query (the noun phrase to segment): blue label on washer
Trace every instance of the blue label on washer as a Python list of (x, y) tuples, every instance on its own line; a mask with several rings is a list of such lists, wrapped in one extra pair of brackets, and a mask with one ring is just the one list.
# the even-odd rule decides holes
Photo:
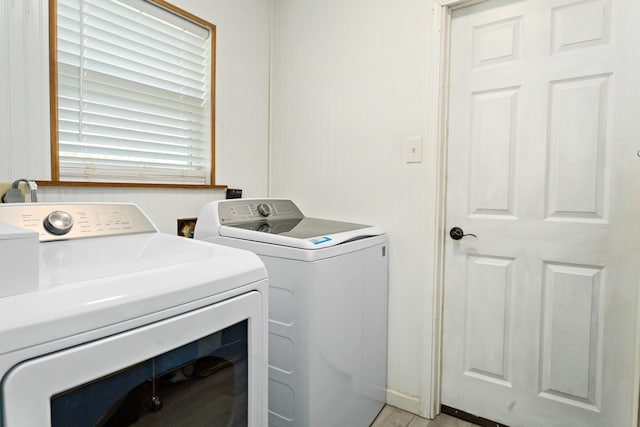
[(320, 244), (325, 243), (332, 240), (330, 237), (326, 236), (325, 237), (314, 239), (309, 239), (309, 241), (316, 245)]

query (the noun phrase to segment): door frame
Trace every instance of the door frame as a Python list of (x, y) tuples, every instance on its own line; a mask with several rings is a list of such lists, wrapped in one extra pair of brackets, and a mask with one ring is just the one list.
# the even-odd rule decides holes
[(432, 397), (424, 400), (421, 411), (428, 418), (433, 418), (440, 413), (442, 374), (443, 323), (444, 295), (444, 252), (446, 241), (446, 205), (447, 185), (446, 181), (447, 167), (447, 152), (448, 102), (449, 64), (451, 20), (453, 10), (483, 2), (488, 0), (432, 0), (432, 15), (431, 50), (434, 54), (429, 65), (429, 92), (437, 95), (432, 98), (429, 110), (431, 112), (428, 122), (429, 133), (428, 140), (435, 141), (435, 156), (436, 160), (435, 183), (434, 226), (435, 234), (432, 306), (433, 316), (430, 320), (432, 325), (432, 343), (431, 366), (425, 368), (431, 373), (430, 380), (423, 382), (422, 396)]
[[(430, 366), (424, 366), (429, 379), (422, 382), (421, 396), (426, 397), (421, 403), (420, 413), (427, 418), (433, 418), (440, 413), (442, 376), (443, 324), (444, 296), (444, 256), (446, 240), (447, 165), (448, 129), (449, 118), (448, 114), (449, 96), (450, 40), (452, 11), (489, 0), (432, 0), (432, 23), (430, 48), (433, 55), (429, 64), (429, 93), (436, 94), (431, 101), (428, 120), (428, 140), (435, 142), (432, 154), (436, 160), (435, 181), (435, 202), (433, 212), (435, 236), (433, 248), (434, 261), (432, 302), (433, 317), (427, 321), (431, 324), (431, 351)], [(636, 378), (640, 378), (640, 309), (636, 321), (636, 361), (634, 374)], [(637, 403), (636, 408), (640, 407), (640, 387), (636, 386), (634, 399)], [(640, 427), (640, 410), (636, 410), (637, 424)], [(640, 296), (638, 303), (640, 307)]]

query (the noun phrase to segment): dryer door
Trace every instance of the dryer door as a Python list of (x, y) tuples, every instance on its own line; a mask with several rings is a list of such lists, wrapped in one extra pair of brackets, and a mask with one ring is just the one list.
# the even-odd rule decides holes
[(23, 426), (116, 426), (137, 425), (172, 426), (176, 425), (261, 426), (266, 424), (266, 361), (265, 344), (266, 324), (261, 293), (254, 291), (213, 305), (100, 340), (58, 352), (19, 364), (10, 371), (3, 384), (4, 418), (6, 427)]

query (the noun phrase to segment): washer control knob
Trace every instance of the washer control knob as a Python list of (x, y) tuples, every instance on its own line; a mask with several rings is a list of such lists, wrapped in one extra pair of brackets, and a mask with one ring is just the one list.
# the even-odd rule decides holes
[(261, 224), (257, 229), (257, 231), (266, 233), (270, 233), (271, 231), (271, 227), (269, 224), (265, 223), (266, 224)]
[(263, 216), (266, 217), (270, 215), (271, 213), (271, 208), (268, 204), (264, 203), (260, 203), (257, 208), (259, 213)]
[(56, 235), (63, 235), (69, 232), (73, 225), (74, 221), (72, 215), (67, 212), (63, 211), (53, 211), (44, 219), (43, 224), (45, 229), (50, 233)]

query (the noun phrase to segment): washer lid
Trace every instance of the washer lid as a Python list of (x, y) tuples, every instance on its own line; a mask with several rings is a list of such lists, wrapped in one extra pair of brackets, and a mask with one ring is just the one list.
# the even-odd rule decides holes
[(306, 217), (290, 199), (230, 199), (213, 201), (207, 204), (201, 209), (195, 228), (194, 237), (199, 240), (212, 241), (219, 237), (225, 237), (302, 249), (316, 249), (333, 246), (351, 241), (385, 234), (381, 228), (373, 226)]
[[(221, 226), (219, 232), (221, 236), (258, 242), (304, 249), (319, 249), (369, 237), (383, 235), (384, 231), (378, 227), (317, 219), (313, 218), (305, 218), (292, 228), (290, 224), (284, 224), (277, 222), (266, 222), (254, 224), (250, 227), (261, 227), (262, 230), (247, 228), (247, 224), (232, 226)], [(344, 227), (350, 225), (354, 227), (343, 231), (330, 227), (334, 224), (339, 224)], [(322, 234), (323, 230), (328, 232)], [(279, 233), (279, 229), (284, 230)]]
[(385, 234), (383, 230), (377, 227), (365, 225), (305, 217), (297, 219), (269, 221), (265, 220), (235, 224), (220, 227), (219, 234), (222, 236), (305, 249), (316, 249), (333, 246), (343, 243), (368, 237)]

